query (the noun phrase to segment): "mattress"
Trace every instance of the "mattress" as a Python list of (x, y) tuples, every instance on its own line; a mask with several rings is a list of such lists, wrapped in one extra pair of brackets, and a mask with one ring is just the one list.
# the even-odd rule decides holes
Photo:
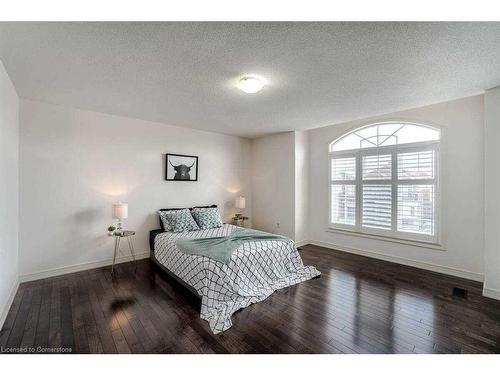
[(293, 241), (260, 240), (245, 242), (233, 253), (229, 262), (224, 264), (208, 257), (197, 255), (189, 255), (182, 252), (176, 247), (176, 241), (180, 238), (206, 238), (226, 236), (238, 227), (229, 224), (225, 224), (219, 228), (176, 233), (170, 232), (164, 232), (157, 234), (154, 238), (154, 250), (153, 255), (157, 261), (190, 286), (196, 290), (201, 297), (201, 308), (200, 317), (208, 322), (213, 332), (218, 333), (228, 329), (232, 326), (231, 317), (233, 313), (254, 303), (263, 301), (275, 291), (319, 276), (320, 272), (314, 267), (304, 265)]

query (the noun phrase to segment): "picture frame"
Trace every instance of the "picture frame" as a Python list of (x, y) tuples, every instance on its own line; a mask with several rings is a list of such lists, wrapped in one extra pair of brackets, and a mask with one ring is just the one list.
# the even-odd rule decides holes
[(198, 181), (198, 156), (178, 154), (166, 153), (165, 180), (168, 181)]

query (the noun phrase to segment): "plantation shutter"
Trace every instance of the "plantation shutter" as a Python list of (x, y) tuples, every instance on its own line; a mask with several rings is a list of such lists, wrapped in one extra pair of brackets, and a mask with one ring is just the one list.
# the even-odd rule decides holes
[[(378, 154), (374, 155), (362, 156), (362, 175), (363, 179), (362, 196), (362, 226), (365, 227), (386, 230), (391, 230), (392, 226), (392, 188), (390, 183), (392, 176), (392, 154)], [(380, 183), (387, 180), (385, 184)]]
[(436, 159), (434, 150), (421, 151), (398, 154), (398, 169), (397, 208), (397, 230), (403, 232), (430, 235), (434, 235), (435, 231), (435, 206), (436, 184), (435, 178), (436, 172)]
[(362, 127), (347, 134), (329, 145), (330, 201), (329, 221), (332, 228), (388, 237), (438, 243), (438, 214), (440, 204), (438, 163), (440, 131), (430, 127), (404, 123), (392, 122)]
[(331, 202), (330, 223), (352, 226), (356, 224), (356, 165), (356, 157), (350, 157), (348, 158), (343, 158), (331, 159)]

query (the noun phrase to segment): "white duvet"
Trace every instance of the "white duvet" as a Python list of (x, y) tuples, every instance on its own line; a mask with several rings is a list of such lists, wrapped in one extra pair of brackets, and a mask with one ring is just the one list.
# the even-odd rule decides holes
[(202, 299), (200, 318), (207, 320), (213, 332), (218, 333), (228, 329), (232, 326), (231, 317), (234, 312), (251, 304), (262, 301), (272, 294), (276, 290), (302, 282), (320, 275), (319, 271), (313, 266), (304, 266), (293, 241), (258, 240), (245, 243), (238, 248), (232, 255), (231, 260), (225, 264), (204, 256), (185, 254), (178, 250), (175, 242), (180, 238), (205, 238), (226, 236), (238, 227), (226, 224), (219, 228), (178, 233), (168, 232), (162, 233), (156, 236), (154, 246), (154, 255), (159, 262), (192, 287), (197, 290)]

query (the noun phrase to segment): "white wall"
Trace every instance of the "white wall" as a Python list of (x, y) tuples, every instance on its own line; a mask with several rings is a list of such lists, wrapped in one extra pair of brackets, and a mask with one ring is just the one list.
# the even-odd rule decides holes
[(285, 235), (293, 239), (295, 238), (295, 160), (294, 156), (295, 142), (294, 132), (287, 132), (255, 139), (252, 142), (252, 194), (254, 198), (252, 204), (253, 226), (258, 229)]
[(309, 237), (308, 229), (309, 221), (308, 212), (309, 196), (309, 183), (308, 179), (309, 167), (309, 139), (307, 131), (299, 131), (295, 133), (295, 216), (295, 242), (301, 242), (307, 240)]
[(19, 201), (18, 189), (19, 183), (19, 171), (18, 167), (19, 151), (19, 122), (18, 118), (19, 108), (19, 100), (15, 89), (2, 63), (0, 61), (0, 329), (3, 324), (18, 283), (18, 235)]
[[(219, 205), (226, 220), (234, 213), (234, 197), (241, 194), (248, 199), (248, 206), (251, 207), (250, 180), (250, 141), (246, 139), (139, 120), (74, 109), (28, 100), (21, 100), (20, 115), (20, 268), (22, 279), (47, 276), (46, 270), (64, 268), (74, 270), (71, 266), (107, 261), (112, 258), (112, 239), (106, 236), (106, 228), (111, 222), (111, 204), (119, 200), (129, 203), (129, 218), (125, 223), (126, 228), (137, 230), (136, 251), (142, 253), (149, 251), (148, 238), (149, 230), (159, 228), (156, 210), (165, 207), (185, 207), (215, 203)], [(199, 156), (199, 180), (195, 182), (168, 182), (164, 180), (165, 156), (167, 152)]]
[[(310, 240), (349, 251), (358, 252), (383, 259), (390, 260), (479, 280), (483, 274), (484, 214), (483, 171), (483, 95), (448, 102), (376, 117), (316, 129), (309, 132), (310, 147), (309, 200)], [(441, 127), (443, 131), (443, 139), (441, 149), (443, 160), (441, 167), (442, 196), (442, 230), (444, 251), (336, 233), (328, 232), (328, 143), (344, 133), (361, 125), (381, 120), (395, 120), (422, 122)]]
[(500, 187), (500, 86), (499, 87), (486, 91), (484, 107), (485, 111), (485, 182), (484, 186), (485, 190), (485, 252), (484, 256), (485, 266), (484, 295), (495, 298), (500, 299)]
[(254, 197), (252, 209), (254, 227), (258, 229), (285, 235), (293, 239), (298, 243), (308, 239), (308, 186), (309, 144), (307, 131), (297, 131), (276, 134), (255, 139), (252, 142), (252, 193)]

